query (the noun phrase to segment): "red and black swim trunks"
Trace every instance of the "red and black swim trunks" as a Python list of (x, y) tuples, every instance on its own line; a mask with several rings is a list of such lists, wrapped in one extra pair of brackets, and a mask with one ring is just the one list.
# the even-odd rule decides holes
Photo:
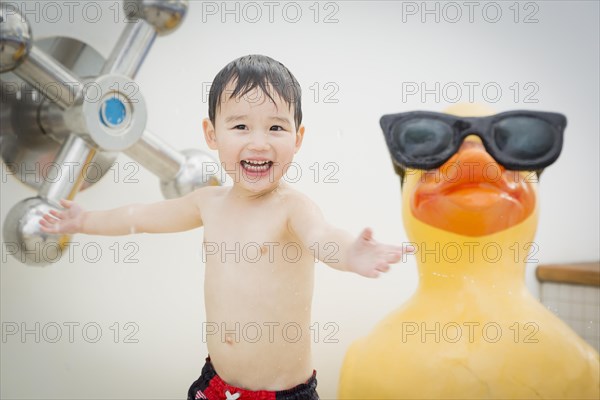
[(210, 360), (210, 357), (206, 357), (206, 362), (202, 370), (201, 375), (191, 386), (188, 391), (188, 400), (206, 399), (207, 400), (309, 400), (320, 400), (316, 390), (317, 383), (316, 376), (316, 371), (313, 370), (312, 376), (304, 383), (298, 385), (290, 389), (279, 391), (252, 391), (239, 388), (229, 385), (218, 376)]

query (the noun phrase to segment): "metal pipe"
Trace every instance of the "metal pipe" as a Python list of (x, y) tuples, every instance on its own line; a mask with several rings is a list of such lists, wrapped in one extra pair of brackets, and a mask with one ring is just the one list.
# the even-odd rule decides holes
[(66, 124), (64, 118), (64, 111), (54, 103), (46, 99), (42, 103), (37, 110), (37, 117), (40, 128), (42, 132), (52, 138), (61, 144), (67, 138), (71, 131)]
[(30, 84), (43, 95), (55, 103), (63, 109), (67, 109), (74, 104), (76, 100), (83, 92), (83, 84), (79, 78), (52, 57), (33, 45), (27, 57), (20, 66), (12, 71), (18, 76)]
[(153, 43), (157, 35), (155, 29), (143, 19), (139, 19), (136, 23), (128, 22), (118, 41), (107, 60), (100, 74), (100, 75), (109, 74), (119, 74), (134, 79), (138, 71)]
[(185, 162), (185, 156), (176, 150), (159, 137), (146, 130), (135, 144), (123, 151), (127, 155), (157, 176), (163, 181), (169, 181), (175, 177)]
[(45, 177), (44, 181), (39, 191), (39, 196), (46, 199), (51, 203), (58, 205), (61, 198), (73, 199), (80, 189), (85, 177), (86, 167), (93, 159), (97, 151), (86, 144), (87, 143), (76, 134), (70, 134), (61, 147), (54, 161), (58, 169), (57, 177), (52, 179)]

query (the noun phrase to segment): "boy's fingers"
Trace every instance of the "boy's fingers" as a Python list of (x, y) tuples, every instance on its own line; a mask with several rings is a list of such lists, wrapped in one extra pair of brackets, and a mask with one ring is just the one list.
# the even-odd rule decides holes
[(387, 248), (388, 251), (391, 252), (401, 252), (403, 251), (403, 247), (398, 246), (388, 245)]
[(402, 257), (402, 253), (398, 252), (396, 252), (387, 255), (386, 260), (389, 263), (395, 263), (399, 261)]
[(407, 244), (409, 245), (399, 246), (391, 246), (389, 247), (395, 251), (398, 251), (402, 253), (411, 253), (415, 251), (415, 247), (413, 245)]
[(54, 223), (55, 219), (55, 218), (47, 214), (44, 214), (43, 217), (42, 221), (46, 221), (50, 223)]
[(380, 274), (379, 273), (379, 272), (375, 270), (371, 272), (368, 276), (370, 278), (378, 278)]
[(47, 233), (53, 233), (53, 229), (50, 227), (45, 224), (47, 224), (44, 220), (40, 220), (40, 230)]
[(397, 254), (408, 253), (414, 251), (414, 247), (410, 246), (411, 245), (407, 246), (404, 247), (391, 245), (387, 245), (385, 246), (384, 247), (384, 251), (387, 253), (395, 253), (393, 254), (399, 253)]
[(62, 218), (62, 213), (61, 213), (56, 210), (50, 210), (49, 213), (54, 216), (58, 218)]
[(68, 208), (72, 205), (73, 202), (69, 200), (65, 199), (61, 199), (60, 202), (62, 205)]
[(362, 231), (361, 236), (363, 239), (368, 241), (372, 239), (372, 235), (373, 233), (371, 229), (372, 228), (366, 228)]
[(391, 267), (387, 264), (381, 263), (382, 264), (378, 264), (378, 266), (376, 268), (377, 271), (386, 272), (388, 272), (390, 268)]

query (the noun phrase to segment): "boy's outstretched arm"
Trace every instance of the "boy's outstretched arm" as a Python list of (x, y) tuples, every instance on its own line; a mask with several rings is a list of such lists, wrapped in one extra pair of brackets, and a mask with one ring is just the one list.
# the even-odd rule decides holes
[(63, 199), (59, 202), (65, 208), (61, 211), (52, 210), (40, 220), (41, 230), (48, 233), (67, 234), (81, 233), (92, 235), (106, 235), (111, 236), (138, 233), (163, 233), (185, 231), (202, 226), (202, 221), (200, 213), (200, 204), (205, 193), (202, 189), (198, 189), (182, 197), (149, 204), (132, 204), (109, 210), (97, 211), (85, 211), (75, 202)]
[[(401, 259), (403, 249), (399, 246), (388, 245), (374, 241), (371, 228), (365, 228), (358, 237), (354, 237), (345, 231), (334, 227), (328, 224), (319, 208), (310, 199), (300, 194), (294, 204), (289, 221), (289, 228), (301, 240), (305, 247), (313, 251), (317, 259), (338, 270), (354, 272), (364, 276), (374, 278), (379, 276), (380, 272), (388, 272), (390, 264), (396, 263)], [(412, 246), (407, 246), (405, 251), (413, 251)]]

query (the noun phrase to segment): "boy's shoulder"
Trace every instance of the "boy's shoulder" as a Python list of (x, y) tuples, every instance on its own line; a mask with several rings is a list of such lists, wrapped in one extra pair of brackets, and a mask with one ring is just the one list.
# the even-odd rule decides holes
[(277, 190), (279, 194), (283, 195), (287, 200), (300, 201), (310, 201), (309, 197), (303, 193), (286, 183), (287, 184), (281, 184)]
[[(286, 184), (277, 188), (272, 194), (276, 195), (268, 197), (272, 200), (267, 200), (267, 204), (273, 205), (280, 202), (287, 205), (292, 210), (297, 210), (301, 208), (313, 207), (315, 204), (307, 195), (293, 188), (290, 185)], [(208, 186), (196, 189), (195, 189), (193, 193), (199, 200), (217, 200), (228, 195), (231, 190), (231, 186)], [(275, 204), (271, 202), (275, 200)]]
[(289, 185), (287, 185), (281, 189), (284, 196), (285, 201), (289, 206), (290, 210), (297, 212), (304, 209), (309, 209), (316, 206), (314, 202), (310, 197), (303, 193), (293, 188)]
[(204, 186), (194, 190), (193, 193), (195, 197), (201, 200), (206, 200), (221, 196), (223, 196), (230, 188), (223, 186)]

